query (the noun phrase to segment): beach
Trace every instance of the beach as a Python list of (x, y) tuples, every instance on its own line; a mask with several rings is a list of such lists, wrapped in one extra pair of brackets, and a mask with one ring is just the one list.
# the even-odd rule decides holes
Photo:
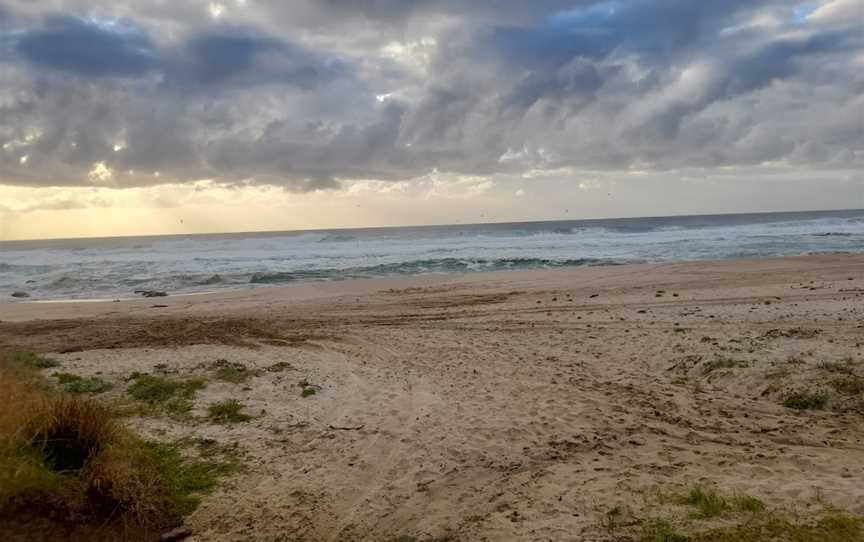
[[(114, 386), (97, 398), (125, 405), (128, 378), (135, 372), (207, 379), (187, 417), (129, 414), (125, 422), (145, 438), (167, 442), (193, 438), (233, 446), (244, 467), (203, 500), (186, 522), (193, 541), (279, 541), (427, 540), (637, 540), (644, 520), (663, 517), (684, 529), (711, 528), (655, 495), (700, 486), (730, 495), (747, 494), (795, 517), (815, 517), (830, 508), (864, 515), (864, 392), (857, 387), (864, 378), (864, 255), (819, 255), (799, 257), (624, 265), (368, 279), (232, 290), (208, 294), (91, 303), (0, 303), (0, 350), (51, 354), (68, 373), (104, 379)], [(231, 424), (209, 423), (204, 416), (208, 403), (237, 399), (251, 419)], [(212, 379), (214, 368), (241, 363), (249, 377), (235, 382)], [(822, 403), (799, 409), (789, 398), (821, 393)]]

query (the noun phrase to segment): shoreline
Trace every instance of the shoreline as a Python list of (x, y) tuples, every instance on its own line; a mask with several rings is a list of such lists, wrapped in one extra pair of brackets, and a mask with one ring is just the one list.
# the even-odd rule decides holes
[(384, 290), (441, 286), (478, 285), (511, 281), (536, 282), (546, 276), (552, 279), (566, 278), (596, 280), (606, 274), (613, 276), (641, 269), (724, 267), (744, 265), (758, 267), (782, 265), (787, 262), (800, 262), (808, 265), (826, 261), (864, 265), (864, 254), (821, 254), (811, 255), (713, 260), (689, 260), (608, 265), (595, 265), (539, 269), (439, 273), (323, 281), (305, 281), (288, 284), (250, 285), (230, 289), (173, 294), (163, 297), (148, 298), (140, 297), (119, 298), (0, 301), (0, 322), (19, 322), (27, 319), (88, 317), (114, 315), (127, 311), (137, 311), (153, 308), (156, 304), (172, 313), (180, 309), (183, 313), (197, 305), (218, 304), (222, 302), (238, 302), (253, 303), (269, 298), (285, 301), (304, 301), (331, 297), (365, 295)]

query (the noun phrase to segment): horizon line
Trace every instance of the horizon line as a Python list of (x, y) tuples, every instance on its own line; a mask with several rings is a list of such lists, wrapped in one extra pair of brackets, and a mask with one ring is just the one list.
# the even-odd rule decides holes
[(601, 218), (569, 218), (534, 220), (498, 221), (467, 223), (434, 223), (403, 225), (367, 226), (360, 227), (344, 226), (328, 228), (308, 228), (277, 230), (257, 230), (156, 234), (138, 234), (111, 236), (92, 236), (45, 238), (0, 239), (0, 244), (35, 242), (69, 241), (84, 240), (91, 241), (119, 239), (189, 237), (196, 237), (230, 235), (292, 234), (299, 233), (349, 231), (360, 231), (414, 228), (466, 227), (475, 226), (533, 224), (551, 222), (596, 222), (616, 220), (635, 220), (673, 218), (687, 218), (731, 216), (797, 214), (864, 212), (864, 208), (844, 208), (842, 209), (816, 209), (777, 211), (731, 212), (695, 214), (649, 215), (627, 216), (613, 216)]

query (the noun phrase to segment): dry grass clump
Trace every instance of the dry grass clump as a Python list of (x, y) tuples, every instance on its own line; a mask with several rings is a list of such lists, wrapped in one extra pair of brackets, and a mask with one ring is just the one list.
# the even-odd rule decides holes
[(0, 531), (18, 523), (20, 528), (45, 530), (47, 539), (66, 537), (71, 531), (84, 540), (148, 540), (158, 538), (159, 532), (180, 522), (182, 516), (191, 512), (197, 503), (196, 493), (212, 489), (220, 477), (230, 473), (234, 466), (185, 458), (175, 446), (141, 441), (117, 422), (109, 409), (93, 399), (61, 392), (50, 387), (37, 374), (0, 360), (0, 395), (9, 406), (0, 410)]
[(124, 531), (146, 532), (167, 525), (170, 515), (164, 506), (165, 496), (157, 466), (149, 459), (137, 440), (116, 423), (108, 409), (93, 400), (50, 391), (33, 377), (7, 368), (0, 368), (0, 394), (14, 407), (0, 410), (0, 517), (8, 517), (20, 511), (39, 512), (48, 517), (63, 521), (113, 523)]

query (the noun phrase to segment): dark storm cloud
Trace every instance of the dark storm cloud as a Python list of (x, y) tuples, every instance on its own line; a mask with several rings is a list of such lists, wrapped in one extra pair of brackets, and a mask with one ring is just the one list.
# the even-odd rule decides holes
[(231, 80), (247, 78), (260, 82), (278, 81), (311, 89), (322, 81), (337, 76), (343, 67), (336, 61), (323, 58), (294, 44), (265, 35), (253, 29), (235, 28), (218, 28), (190, 34), (179, 46), (159, 49), (142, 29), (123, 21), (91, 19), (68, 16), (50, 16), (42, 27), (13, 38), (15, 53), (38, 68), (62, 71), (81, 76), (141, 76), (154, 72), (164, 75), (172, 84), (219, 85)]
[(297, 45), (257, 33), (253, 30), (227, 28), (191, 36), (179, 52), (180, 62), (173, 62), (169, 57), (164, 60), (172, 84), (206, 86), (217, 89), (226, 84), (251, 84), (276, 83), (296, 86), (305, 89), (312, 89), (330, 80), (347, 74), (347, 69), (339, 59), (324, 57)]
[(48, 19), (43, 28), (28, 31), (17, 40), (16, 49), (21, 56), (36, 66), (84, 75), (98, 76), (109, 75), (137, 75), (153, 69), (155, 65), (153, 46), (148, 37), (132, 26), (126, 27), (123, 22), (105, 23), (68, 16), (53, 16)]
[[(685, 0), (564, 0), (459, 2), (455, 0), (301, 0), (289, 3), (272, 0), (168, 3), (154, 0), (132, 0), (111, 5), (89, 0), (65, 0), (61, 12), (45, 12), (37, 3), (11, 0), (0, 11), (0, 59), (4, 85), (0, 92), (0, 173), (3, 183), (130, 186), (202, 179), (280, 184), (295, 191), (338, 187), (340, 179), (363, 178), (402, 180), (437, 170), (465, 174), (517, 173), (562, 167), (619, 169), (736, 166), (781, 160), (810, 167), (852, 168), (864, 165), (860, 130), (863, 40), (859, 25), (836, 16), (810, 22), (795, 0), (730, 0), (722, 3)], [(834, 4), (851, 4), (859, 0), (834, 0)]]

